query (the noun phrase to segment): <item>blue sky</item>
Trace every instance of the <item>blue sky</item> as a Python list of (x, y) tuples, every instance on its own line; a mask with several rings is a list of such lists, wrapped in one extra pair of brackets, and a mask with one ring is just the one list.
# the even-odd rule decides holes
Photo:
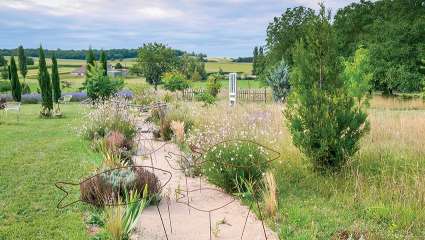
[[(108, 0), (0, 0), (0, 48), (14, 48), (21, 44), (28, 48), (38, 47), (41, 42), (45, 48), (52, 49), (60, 48), (65, 49), (85, 49), (90, 45), (94, 48), (137, 48), (145, 42), (159, 41), (172, 47), (188, 51), (202, 52), (212, 56), (223, 56), (234, 57), (251, 55), (252, 49), (255, 45), (264, 44), (267, 24), (276, 16), (280, 16), (286, 8), (301, 5), (318, 9), (318, 0), (116, 0), (112, 1)], [(324, 0), (325, 4), (334, 11), (352, 2), (352, 0)]]

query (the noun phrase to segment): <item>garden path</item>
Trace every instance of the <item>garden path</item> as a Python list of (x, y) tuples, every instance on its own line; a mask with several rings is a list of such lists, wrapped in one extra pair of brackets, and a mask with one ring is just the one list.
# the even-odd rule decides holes
[[(181, 190), (181, 193), (185, 194), (186, 184), (190, 190), (197, 189), (202, 185), (202, 191), (197, 191), (189, 192), (189, 200), (190, 204), (198, 208), (207, 209), (217, 208), (230, 202), (234, 199), (229, 195), (211, 189), (217, 189), (214, 185), (210, 184), (204, 179), (186, 177), (182, 171), (172, 169), (178, 166), (175, 158), (173, 158), (167, 163), (166, 157), (169, 152), (180, 153), (178, 146), (172, 143), (168, 143), (158, 150), (152, 158), (135, 157), (136, 165), (152, 166), (172, 172), (172, 177), (169, 183), (163, 189), (163, 197), (158, 207), (160, 211), (169, 240), (206, 240), (210, 239), (210, 224), (208, 212), (201, 212), (189, 207), (185, 204), (180, 202), (187, 202), (187, 197), (176, 202), (176, 189)], [(243, 227), (249, 208), (236, 200), (225, 207), (221, 209), (211, 212), (211, 239), (230, 240), (240, 239), (253, 240), (263, 240), (265, 239), (261, 221), (251, 212), (249, 215), (245, 230), (242, 239), (241, 236)], [(136, 226), (136, 230), (132, 237), (135, 240), (147, 239), (152, 240), (157, 240), (168, 239), (166, 238), (156, 206), (150, 206), (144, 210)], [(151, 148), (158, 148), (165, 143), (159, 141), (149, 140), (144, 143)], [(270, 240), (278, 239), (277, 234), (265, 226), (267, 237)], [(139, 121), (139, 128), (146, 129), (150, 127), (143, 121)], [(147, 139), (151, 139), (153, 134), (143, 133), (142, 138)], [(139, 150), (142, 153), (145, 149), (142, 143)], [(163, 182), (166, 176), (158, 176)]]

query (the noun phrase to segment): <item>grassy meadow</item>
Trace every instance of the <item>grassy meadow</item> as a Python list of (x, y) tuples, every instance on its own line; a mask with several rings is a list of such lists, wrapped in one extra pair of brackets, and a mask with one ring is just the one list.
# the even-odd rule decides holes
[(226, 136), (237, 137), (244, 137), (261, 142), (281, 152), (281, 158), (275, 162), (272, 171), (276, 179), (278, 196), (278, 212), (276, 218), (268, 218), (267, 223), (279, 233), (280, 239), (349, 239), (341, 236), (363, 236), (367, 239), (425, 239), (425, 137), (425, 102), (421, 100), (400, 100), (375, 96), (368, 111), (371, 131), (362, 139), (359, 151), (339, 173), (319, 173), (313, 170), (313, 166), (297, 149), (292, 143), (291, 137), (285, 125), (285, 120), (282, 111), (286, 107), (275, 104), (265, 104), (245, 103), (231, 109), (225, 101), (206, 109), (190, 106), (197, 124), (204, 126), (203, 131), (209, 133), (208, 138), (222, 137), (221, 132)]
[[(79, 182), (81, 177), (86, 176), (101, 158), (89, 149), (89, 143), (77, 135), (77, 129), (81, 124), (84, 108), (79, 104), (69, 104), (61, 107), (64, 113), (64, 118), (56, 119), (43, 119), (39, 118), (40, 105), (30, 104), (22, 106), (19, 122), (17, 121), (15, 112), (10, 112), (7, 116), (1, 110), (0, 127), (0, 184), (0, 240), (19, 239), (87, 239), (88, 237), (83, 219), (83, 210), (88, 207), (82, 204), (76, 204), (60, 211), (56, 207), (57, 203), (63, 196), (63, 192), (56, 188), (54, 182), (61, 181)], [(69, 199), (78, 199), (80, 190), (76, 187), (72, 189)]]

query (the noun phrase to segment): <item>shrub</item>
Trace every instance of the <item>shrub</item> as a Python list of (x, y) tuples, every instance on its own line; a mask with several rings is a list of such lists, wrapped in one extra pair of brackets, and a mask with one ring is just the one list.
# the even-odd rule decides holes
[(267, 171), (269, 165), (266, 150), (262, 147), (254, 143), (242, 141), (234, 141), (230, 142), (226, 142), (216, 145), (205, 154), (205, 162), (203, 166), (203, 172), (211, 182), (221, 187), (228, 192), (234, 192), (238, 190), (238, 182), (243, 181), (261, 181), (263, 173)]
[(285, 62), (283, 59), (277, 66), (265, 73), (265, 78), (268, 84), (272, 88), (273, 96), (274, 101), (280, 102), (285, 100), (288, 95), (290, 90), (289, 75), (289, 67)]
[(170, 126), (176, 138), (176, 140), (178, 144), (182, 144), (184, 143), (185, 135), (185, 131), (184, 122), (176, 121), (171, 121), (171, 122)]
[(31, 92), (31, 90), (29, 86), (26, 82), (22, 82), (21, 84), (21, 88), (22, 94), (30, 94)]
[(99, 100), (97, 99), (104, 100), (108, 99), (117, 93), (122, 89), (124, 85), (124, 81), (121, 79), (112, 79), (108, 76), (105, 76), (103, 67), (101, 65), (97, 65), (91, 68), (88, 74), (88, 78), (84, 85), (85, 90), (86, 89), (88, 97), (93, 100)]
[(162, 80), (164, 83), (164, 87), (165, 89), (173, 92), (177, 90), (183, 90), (189, 88), (189, 83), (183, 74), (179, 72), (173, 71), (175, 72), (169, 72), (165, 73), (162, 79)]
[(337, 56), (335, 35), (323, 5), (320, 14), (309, 28), (306, 42), (302, 41), (297, 44), (294, 51), (294, 68), (291, 78), (293, 89), (289, 98), (285, 114), (294, 145), (311, 160), (316, 169), (322, 170), (337, 169), (344, 165), (349, 158), (358, 151), (360, 139), (368, 131), (367, 114), (364, 110), (364, 101), (356, 101), (359, 97), (364, 98), (364, 92), (356, 97), (350, 92), (351, 88), (341, 75), (341, 65)]
[(11, 85), (9, 80), (4, 80), (6, 81), (0, 81), (0, 92), (7, 92), (12, 90)]
[(222, 86), (221, 85), (220, 80), (220, 76), (216, 75), (218, 74), (213, 74), (208, 77), (207, 84), (207, 90), (210, 95), (214, 97), (216, 97), (218, 94)]
[(196, 100), (204, 103), (204, 106), (210, 105), (215, 103), (216, 100), (215, 97), (208, 93), (199, 93), (197, 94), (196, 94), (195, 98)]
[(81, 130), (82, 135), (91, 140), (97, 138), (102, 138), (106, 136), (111, 132), (116, 131), (122, 133), (125, 137), (126, 141), (131, 141), (136, 133), (136, 126), (135, 122), (134, 117), (130, 112), (127, 101), (119, 98), (115, 98), (110, 101), (106, 101), (95, 105), (95, 110), (90, 111), (86, 117), (86, 121)]
[(140, 105), (148, 105), (154, 102), (155, 102), (156, 98), (155, 97), (155, 93), (153, 89), (149, 84), (145, 82), (141, 82), (141, 83), (137, 85), (137, 86), (134, 90), (134, 103)]
[[(81, 200), (84, 202), (89, 203), (97, 207), (101, 207), (108, 205), (117, 204), (120, 198), (124, 198), (126, 193), (133, 191), (140, 193), (140, 198), (145, 197), (154, 200), (159, 200), (159, 193), (161, 186), (160, 182), (156, 176), (156, 175), (140, 167), (127, 167), (123, 168), (118, 168), (106, 171), (95, 176), (85, 181), (80, 184)], [(147, 193), (147, 197), (143, 195), (143, 191)], [(146, 185), (148, 190), (146, 191), (145, 190)]]

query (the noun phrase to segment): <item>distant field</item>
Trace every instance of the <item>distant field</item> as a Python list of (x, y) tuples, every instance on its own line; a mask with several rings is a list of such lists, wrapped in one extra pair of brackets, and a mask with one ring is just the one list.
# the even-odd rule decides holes
[[(237, 87), (241, 89), (246, 89), (250, 88), (254, 89), (263, 88), (264, 86), (261, 81), (255, 80), (238, 80), (237, 83)], [(196, 89), (197, 88), (206, 88), (206, 81), (203, 81), (199, 82), (195, 82), (191, 83), (191, 87)], [(222, 88), (227, 90), (229, 87), (229, 81), (227, 80), (223, 80), (219, 82), (221, 82)]]
[(225, 72), (240, 72), (249, 75), (251, 75), (252, 71), (252, 64), (250, 63), (244, 63), (226, 62), (207, 62), (206, 65), (206, 71), (209, 72), (218, 72), (220, 68)]
[[(78, 91), (84, 81), (84, 77), (72, 76), (70, 73), (75, 69), (86, 63), (86, 60), (62, 59), (58, 59), (60, 77), (62, 81), (67, 81), (71, 83), (71, 87), (61, 90), (65, 93)], [(214, 62), (206, 62), (206, 68), (207, 72), (218, 72), (220, 68), (225, 72), (236, 72), (250, 75), (252, 70), (252, 63), (236, 63), (232, 62), (228, 59), (220, 58), (214, 58)], [(38, 67), (38, 59), (34, 57), (35, 65), (29, 67), (26, 80), (30, 87), (32, 92), (36, 92), (38, 88), (38, 82), (37, 78), (38, 72), (37, 65)], [(238, 82), (238, 87), (243, 88), (260, 88), (261, 86), (260, 82), (253, 80), (242, 80)], [(130, 77), (125, 79), (126, 85), (130, 89), (138, 85), (139, 81), (144, 81), (143, 77)], [(122, 59), (121, 64), (127, 67), (131, 67), (136, 63), (136, 59)], [(206, 87), (206, 82), (196, 82), (192, 84), (194, 88)], [(228, 89), (228, 81), (224, 80), (222, 83), (223, 88)], [(51, 59), (45, 59), (50, 71)], [(108, 62), (113, 65), (120, 61), (116, 60)], [(23, 77), (21, 75), (19, 80), (23, 81)]]

